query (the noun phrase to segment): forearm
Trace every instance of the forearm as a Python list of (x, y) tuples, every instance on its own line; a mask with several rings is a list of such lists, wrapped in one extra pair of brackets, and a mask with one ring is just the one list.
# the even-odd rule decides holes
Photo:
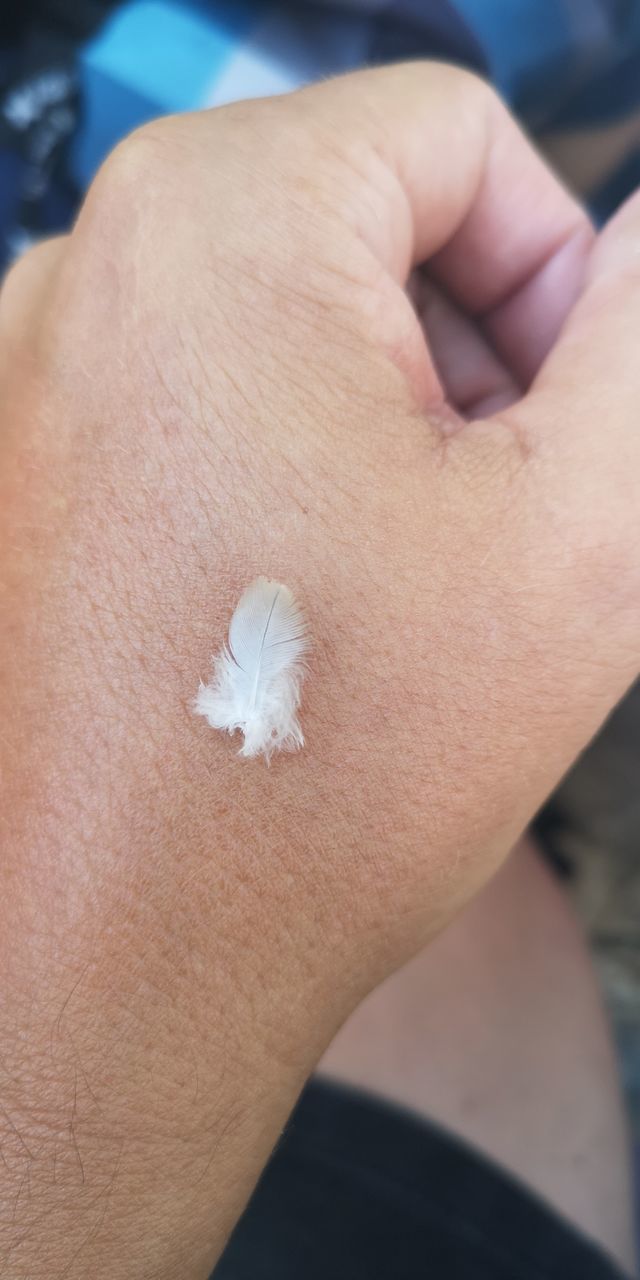
[[(220, 475), (175, 456), (155, 422), (139, 421), (106, 437), (104, 424), (51, 424), (40, 402), (21, 417), (20, 448), (5, 444), (3, 474), (3, 837), (0, 965), (2, 976), (2, 1240), (8, 1275), (205, 1276), (347, 997), (336, 988), (312, 950), (305, 952), (304, 817), (308, 786), (292, 758), (286, 770), (238, 760), (235, 750), (194, 717), (191, 704), (211, 651), (224, 635), (228, 606), (254, 556)], [(226, 483), (242, 493), (242, 468), (226, 467)]]

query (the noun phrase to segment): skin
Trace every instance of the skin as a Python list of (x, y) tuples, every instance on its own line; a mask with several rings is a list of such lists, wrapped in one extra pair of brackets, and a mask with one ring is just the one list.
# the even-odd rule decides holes
[[(474, 78), (443, 66), (418, 65), (352, 76), (293, 96), (153, 123), (119, 147), (96, 178), (71, 237), (33, 252), (11, 272), (0, 301), (0, 494), (2, 851), (0, 909), (2, 1124), (0, 1274), (25, 1279), (207, 1276), (308, 1074), (337, 1028), (362, 997), (445, 925), (498, 867), (517, 834), (635, 676), (640, 648), (637, 407), (638, 203), (629, 205), (596, 244), (584, 215), (535, 156), (490, 90)], [(307, 607), (315, 645), (303, 706), (304, 752), (272, 761), (238, 761), (234, 744), (192, 714), (192, 698), (242, 589), (258, 572), (287, 582)], [(423, 265), (456, 333), (426, 320), (442, 377), (404, 287), (412, 268)]]

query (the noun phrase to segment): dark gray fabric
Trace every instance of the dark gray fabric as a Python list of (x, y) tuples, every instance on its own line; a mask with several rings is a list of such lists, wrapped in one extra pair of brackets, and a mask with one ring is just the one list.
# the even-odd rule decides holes
[(505, 1173), (451, 1135), (381, 1101), (326, 1082), (314, 1081), (308, 1086), (246, 1212), (215, 1271), (213, 1280), (622, 1280), (622, 1273), (605, 1255)]

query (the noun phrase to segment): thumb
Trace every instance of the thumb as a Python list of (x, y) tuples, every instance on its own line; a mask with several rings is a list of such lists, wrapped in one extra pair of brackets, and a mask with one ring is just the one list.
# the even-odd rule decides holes
[(561, 588), (554, 596), (558, 626), (562, 616), (570, 621), (572, 680), (576, 673), (576, 627), (583, 638), (583, 674), (591, 667), (604, 688), (603, 664), (610, 670), (609, 698), (619, 697), (640, 668), (640, 351), (640, 192), (629, 201), (598, 238), (589, 261), (585, 288), (527, 396), (494, 419), (510, 425), (532, 467), (538, 516), (535, 531), (538, 558)]
[(509, 421), (532, 450), (551, 460), (550, 472), (559, 479), (568, 500), (572, 491), (583, 500), (587, 483), (594, 516), (598, 510), (607, 514), (612, 528), (613, 518), (624, 535), (638, 542), (640, 497), (640, 191), (628, 201), (600, 235), (588, 261), (584, 289), (565, 322), (561, 334), (525, 398), (501, 415), (502, 421)]

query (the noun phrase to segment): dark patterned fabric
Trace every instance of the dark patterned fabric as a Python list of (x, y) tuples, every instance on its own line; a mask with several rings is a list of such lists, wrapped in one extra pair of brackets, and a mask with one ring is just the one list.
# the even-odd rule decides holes
[(598, 218), (605, 218), (640, 181), (640, 0), (408, 0), (298, 0), (293, 4), (260, 0), (94, 0), (25, 0), (0, 14), (0, 268), (31, 242), (68, 227), (91, 176), (111, 147), (137, 124), (168, 111), (191, 109), (258, 93), (280, 92), (320, 76), (392, 60), (427, 57), (443, 58), (474, 69), (491, 80), (535, 134), (581, 136), (597, 130), (601, 159), (589, 162), (584, 193)]

